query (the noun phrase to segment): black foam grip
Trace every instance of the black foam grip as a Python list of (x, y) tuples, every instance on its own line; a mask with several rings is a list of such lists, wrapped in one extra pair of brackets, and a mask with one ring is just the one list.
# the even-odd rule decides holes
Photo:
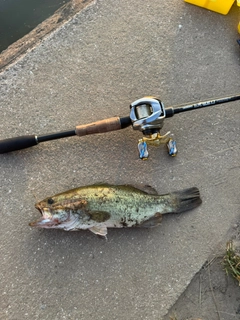
[(0, 154), (7, 153), (9, 152), (18, 150), (34, 146), (35, 145), (38, 143), (35, 135), (25, 135), (27, 136), (23, 136), (1, 140), (0, 143)]

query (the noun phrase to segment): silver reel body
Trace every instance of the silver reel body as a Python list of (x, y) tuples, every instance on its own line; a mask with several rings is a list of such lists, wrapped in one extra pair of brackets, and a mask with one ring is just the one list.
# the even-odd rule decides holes
[(163, 126), (163, 122), (166, 115), (165, 110), (163, 103), (159, 100), (153, 97), (144, 97), (133, 102), (130, 106), (130, 118), (132, 122), (133, 129), (142, 131), (143, 133), (147, 131), (151, 134), (151, 130), (155, 132), (160, 130)]

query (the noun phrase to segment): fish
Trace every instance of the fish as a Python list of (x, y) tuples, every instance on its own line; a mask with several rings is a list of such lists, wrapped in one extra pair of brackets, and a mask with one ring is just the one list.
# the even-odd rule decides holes
[(51, 229), (61, 229), (66, 231), (83, 230), (89, 230), (95, 234), (106, 237), (108, 228), (142, 227), (149, 228), (158, 226), (161, 223), (163, 214), (172, 213), (179, 213), (193, 209), (201, 204), (201, 199), (199, 189), (194, 187), (162, 195), (159, 195), (155, 189), (150, 186), (146, 186), (142, 188), (138, 188), (131, 185), (94, 184), (73, 189), (55, 195), (47, 198), (35, 204), (35, 207), (41, 212), (41, 218), (29, 224), (32, 227)]

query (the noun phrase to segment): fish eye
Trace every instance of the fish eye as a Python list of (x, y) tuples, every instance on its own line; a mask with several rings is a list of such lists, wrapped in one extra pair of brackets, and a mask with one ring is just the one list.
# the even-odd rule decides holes
[(54, 200), (51, 198), (50, 197), (47, 201), (49, 205), (50, 203), (50, 205), (54, 203)]

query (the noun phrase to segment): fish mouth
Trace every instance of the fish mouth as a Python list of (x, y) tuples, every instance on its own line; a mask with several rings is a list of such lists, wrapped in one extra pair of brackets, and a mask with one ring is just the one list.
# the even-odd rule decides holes
[(29, 226), (33, 227), (46, 228), (51, 228), (56, 227), (59, 223), (59, 221), (53, 218), (51, 211), (50, 212), (49, 208), (42, 208), (38, 203), (37, 205), (36, 203), (35, 208), (38, 209), (42, 216), (38, 219), (35, 221), (29, 223)]

